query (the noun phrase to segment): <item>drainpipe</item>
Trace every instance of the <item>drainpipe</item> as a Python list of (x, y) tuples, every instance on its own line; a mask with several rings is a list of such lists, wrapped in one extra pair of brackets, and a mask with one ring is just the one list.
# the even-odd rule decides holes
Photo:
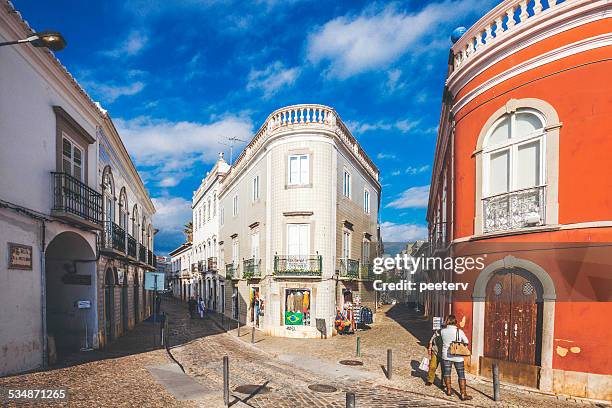
[(42, 354), (43, 368), (48, 367), (48, 348), (47, 341), (46, 302), (46, 265), (45, 265), (46, 227), (45, 220), (41, 219), (41, 256), (40, 264), (41, 272), (40, 270), (41, 278), (41, 308), (42, 330)]

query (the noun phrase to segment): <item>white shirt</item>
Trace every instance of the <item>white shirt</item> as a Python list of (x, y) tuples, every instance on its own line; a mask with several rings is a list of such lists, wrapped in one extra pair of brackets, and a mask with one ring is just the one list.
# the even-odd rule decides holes
[(459, 333), (459, 341), (466, 343), (468, 343), (468, 339), (465, 334), (462, 330), (453, 325), (450, 325), (441, 330), (441, 335), (443, 343), (442, 354), (442, 359), (455, 362), (460, 362), (464, 361), (464, 356), (456, 356), (451, 354), (447, 354), (451, 342), (456, 341), (457, 337), (457, 330)]

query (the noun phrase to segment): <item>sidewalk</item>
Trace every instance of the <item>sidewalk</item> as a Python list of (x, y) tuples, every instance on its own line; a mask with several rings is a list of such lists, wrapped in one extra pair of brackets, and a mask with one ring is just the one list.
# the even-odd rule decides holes
[[(431, 335), (430, 323), (408, 309), (406, 305), (385, 306), (377, 316), (376, 323), (368, 330), (358, 331), (355, 335), (335, 336), (330, 339), (295, 339), (265, 336), (261, 331), (255, 330), (255, 343), (251, 344), (251, 327), (241, 327), (239, 338), (245, 343), (282, 360), (306, 361), (313, 358), (330, 363), (337, 363), (342, 360), (358, 360), (364, 364), (353, 368), (366, 371), (372, 376), (372, 380), (375, 384), (459, 402), (457, 393), (448, 398), (440, 388), (440, 367), (438, 370), (435, 385), (428, 387), (424, 384), (424, 373), (418, 369), (421, 359), (426, 356), (426, 345)], [(492, 400), (493, 392), (491, 382), (468, 375), (468, 391), (474, 398), (470, 403), (479, 406), (500, 406), (523, 407), (543, 406), (570, 407), (596, 405), (588, 401), (572, 400), (514, 386), (502, 384), (501, 393), (502, 401), (497, 403)], [(391, 349), (393, 354), (392, 380), (388, 380), (384, 373), (387, 349)], [(356, 357), (356, 338), (360, 336), (361, 348), (361, 357)], [(232, 321), (230, 334), (237, 337), (236, 323)], [(457, 377), (453, 374), (453, 390), (458, 392)], [(220, 315), (211, 316), (220, 324)]]

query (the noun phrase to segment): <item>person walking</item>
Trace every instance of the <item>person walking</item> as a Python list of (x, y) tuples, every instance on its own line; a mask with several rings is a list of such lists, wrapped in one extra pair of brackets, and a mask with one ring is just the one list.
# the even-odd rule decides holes
[(193, 319), (196, 311), (197, 303), (194, 297), (193, 296), (189, 299), (188, 303), (188, 307), (190, 318)]
[(435, 379), (435, 374), (438, 366), (439, 366), (442, 359), (442, 355), (443, 343), (440, 330), (435, 330), (428, 344), (428, 348), (430, 359), (429, 368), (427, 378), (425, 385), (430, 386), (432, 385)]
[(451, 343), (458, 342), (468, 344), (468, 339), (464, 332), (457, 327), (457, 318), (452, 314), (447, 317), (445, 322), (446, 327), (440, 331), (442, 340), (442, 356), (443, 382), (446, 395), (452, 396), (451, 375), (453, 364), (457, 373), (460, 391), (460, 399), (463, 401), (473, 399), (467, 393), (467, 387), (465, 375), (464, 359), (464, 355), (451, 354)]
[(202, 297), (199, 297), (198, 304), (198, 308), (200, 319), (203, 319), (205, 314), (205, 305), (203, 300)]

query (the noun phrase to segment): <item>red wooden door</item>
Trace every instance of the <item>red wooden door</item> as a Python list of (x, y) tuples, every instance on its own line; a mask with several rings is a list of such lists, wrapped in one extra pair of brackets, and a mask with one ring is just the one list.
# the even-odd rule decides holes
[(485, 356), (503, 360), (507, 360), (509, 353), (509, 340), (508, 331), (510, 323), (511, 293), (511, 273), (504, 271), (495, 274), (488, 282), (486, 294), (485, 321), (485, 331), (484, 354)]
[(536, 354), (538, 340), (537, 329), (538, 316), (537, 289), (535, 281), (526, 273), (519, 270), (514, 271), (504, 270), (496, 273), (489, 281), (486, 290), (484, 356), (502, 360), (533, 365), (537, 364)]

